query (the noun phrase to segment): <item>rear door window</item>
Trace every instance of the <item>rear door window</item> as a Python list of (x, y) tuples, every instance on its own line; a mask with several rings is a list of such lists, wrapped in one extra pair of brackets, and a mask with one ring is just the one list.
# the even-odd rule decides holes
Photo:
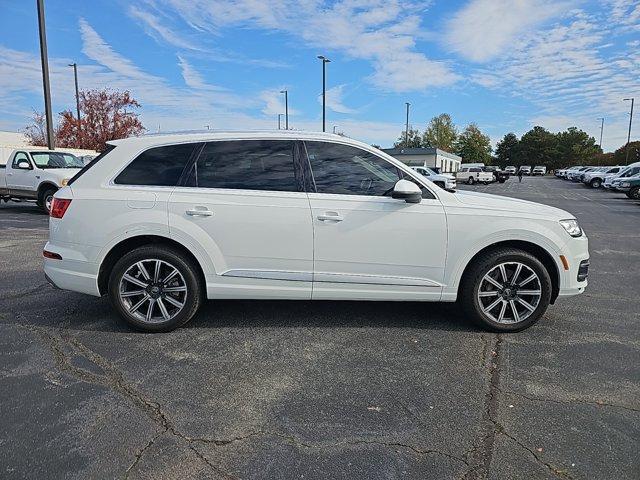
[(222, 141), (210, 142), (206, 144), (193, 168), (187, 181), (187, 185), (205, 188), (234, 189), (268, 191), (282, 191), (295, 192), (304, 191), (303, 181), (295, 175), (297, 170), (294, 165), (295, 149), (295, 142), (288, 140), (246, 140), (242, 141)]
[(195, 151), (201, 147), (202, 143), (187, 143), (150, 148), (139, 155), (115, 178), (114, 183), (120, 185), (153, 186), (176, 186)]

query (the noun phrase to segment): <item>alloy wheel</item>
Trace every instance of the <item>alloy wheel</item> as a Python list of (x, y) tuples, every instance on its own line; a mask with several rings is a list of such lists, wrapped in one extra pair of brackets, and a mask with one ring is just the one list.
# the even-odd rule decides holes
[(121, 277), (118, 289), (119, 299), (125, 310), (142, 322), (151, 323), (161, 323), (172, 319), (182, 311), (186, 303), (188, 291), (187, 285), (183, 276), (176, 267), (163, 260), (155, 259), (146, 259), (137, 262), (130, 266)]
[(524, 321), (536, 310), (542, 297), (542, 286), (538, 274), (528, 266), (520, 262), (505, 262), (497, 265), (487, 272), (481, 280), (477, 295), (477, 300), (483, 313), (494, 322), (505, 324), (512, 324)]
[(48, 213), (49, 211), (50, 213), (52, 203), (53, 201), (53, 194), (47, 194), (44, 201), (45, 207)]

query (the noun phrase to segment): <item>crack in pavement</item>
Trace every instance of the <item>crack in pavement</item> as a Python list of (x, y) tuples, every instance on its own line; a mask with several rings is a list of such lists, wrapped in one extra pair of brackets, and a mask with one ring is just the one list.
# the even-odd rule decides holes
[[(105, 387), (118, 393), (130, 401), (161, 428), (146, 445), (135, 454), (134, 460), (125, 471), (125, 478), (128, 478), (133, 469), (137, 466), (146, 451), (163, 435), (167, 433), (184, 440), (191, 446), (192, 439), (175, 428), (162, 409), (160, 404), (147, 398), (126, 381), (123, 374), (115, 366), (74, 338), (65, 338), (51, 334), (46, 328), (29, 325), (17, 325), (34, 333), (40, 337), (49, 348), (53, 354), (56, 367), (62, 372), (69, 374), (81, 381), (88, 383)], [(79, 356), (85, 358), (101, 369), (103, 375), (94, 373), (74, 365), (72, 359)], [(200, 452), (196, 452), (199, 457), (219, 474), (223, 473), (222, 469), (216, 466)], [(225, 473), (228, 478), (234, 478)]]
[(534, 449), (530, 448), (506, 431), (505, 427), (496, 420), (499, 406), (499, 394), (505, 392), (500, 387), (500, 372), (502, 356), (502, 348), (503, 340), (501, 334), (496, 334), (490, 348), (490, 342), (487, 342), (483, 350), (487, 370), (489, 378), (489, 388), (486, 395), (485, 408), (482, 419), (485, 424), (484, 433), (477, 444), (465, 455), (472, 458), (470, 469), (461, 476), (462, 480), (469, 480), (486, 479), (489, 474), (494, 451), (495, 438), (498, 434), (503, 435), (514, 442), (523, 449), (533, 456), (537, 463), (541, 464), (557, 477), (566, 480), (572, 480), (572, 476), (565, 470), (558, 468), (542, 459)]
[(633, 412), (640, 412), (640, 408), (636, 408), (627, 406), (605, 402), (584, 400), (582, 399), (569, 399), (567, 400), (553, 399), (531, 396), (523, 393), (507, 390), (499, 389), (503, 394), (516, 396), (524, 398), (528, 400), (547, 403), (566, 404), (581, 404), (599, 407), (606, 407), (622, 409)]
[[(432, 448), (423, 449), (413, 445), (394, 441), (368, 440), (363, 439), (342, 441), (329, 443), (306, 443), (291, 435), (263, 430), (259, 430), (229, 439), (221, 439), (198, 437), (192, 437), (178, 430), (169, 419), (159, 403), (147, 398), (132, 385), (126, 381), (123, 374), (111, 363), (76, 339), (52, 334), (47, 328), (28, 325), (17, 325), (34, 333), (40, 337), (52, 352), (57, 369), (74, 377), (81, 381), (106, 387), (120, 394), (141, 410), (161, 428), (141, 449), (136, 452), (134, 460), (126, 469), (124, 476), (127, 479), (138, 465), (145, 454), (163, 435), (168, 434), (185, 441), (193, 452), (217, 474), (230, 479), (236, 478), (214, 463), (192, 444), (197, 443), (213, 444), (217, 447), (243, 441), (256, 436), (270, 436), (280, 438), (297, 447), (316, 449), (334, 448), (345, 445), (377, 445), (393, 449), (404, 448), (418, 455), (440, 455), (467, 465), (466, 459)], [(83, 357), (99, 368), (102, 374), (92, 372), (73, 364), (73, 358)]]

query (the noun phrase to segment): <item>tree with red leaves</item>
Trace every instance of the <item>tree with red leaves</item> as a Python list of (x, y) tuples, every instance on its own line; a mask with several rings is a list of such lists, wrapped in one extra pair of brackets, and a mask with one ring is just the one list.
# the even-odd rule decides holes
[[(129, 91), (120, 92), (107, 89), (101, 90), (83, 90), (79, 93), (81, 117), (80, 123), (74, 116), (72, 112), (67, 110), (60, 113), (61, 119), (60, 123), (55, 130), (56, 146), (89, 149), (100, 151), (106, 150), (106, 141), (124, 138), (141, 134), (145, 129), (138, 117), (137, 113), (131, 110), (140, 108), (140, 104), (131, 96)], [(34, 122), (25, 129), (25, 133), (34, 145), (46, 145), (46, 139), (43, 126), (44, 122), (44, 116), (35, 111), (34, 116)]]

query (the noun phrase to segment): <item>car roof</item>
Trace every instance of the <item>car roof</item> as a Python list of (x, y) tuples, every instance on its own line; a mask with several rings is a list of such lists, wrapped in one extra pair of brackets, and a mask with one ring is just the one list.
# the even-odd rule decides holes
[(350, 144), (356, 146), (364, 146), (371, 148), (368, 144), (343, 136), (331, 133), (291, 130), (232, 130), (226, 131), (210, 130), (202, 131), (189, 131), (153, 134), (149, 134), (123, 139), (113, 140), (106, 142), (113, 146), (128, 145), (135, 145), (143, 148), (158, 145), (165, 145), (175, 143), (184, 143), (223, 140), (277, 139), (329, 141)]

